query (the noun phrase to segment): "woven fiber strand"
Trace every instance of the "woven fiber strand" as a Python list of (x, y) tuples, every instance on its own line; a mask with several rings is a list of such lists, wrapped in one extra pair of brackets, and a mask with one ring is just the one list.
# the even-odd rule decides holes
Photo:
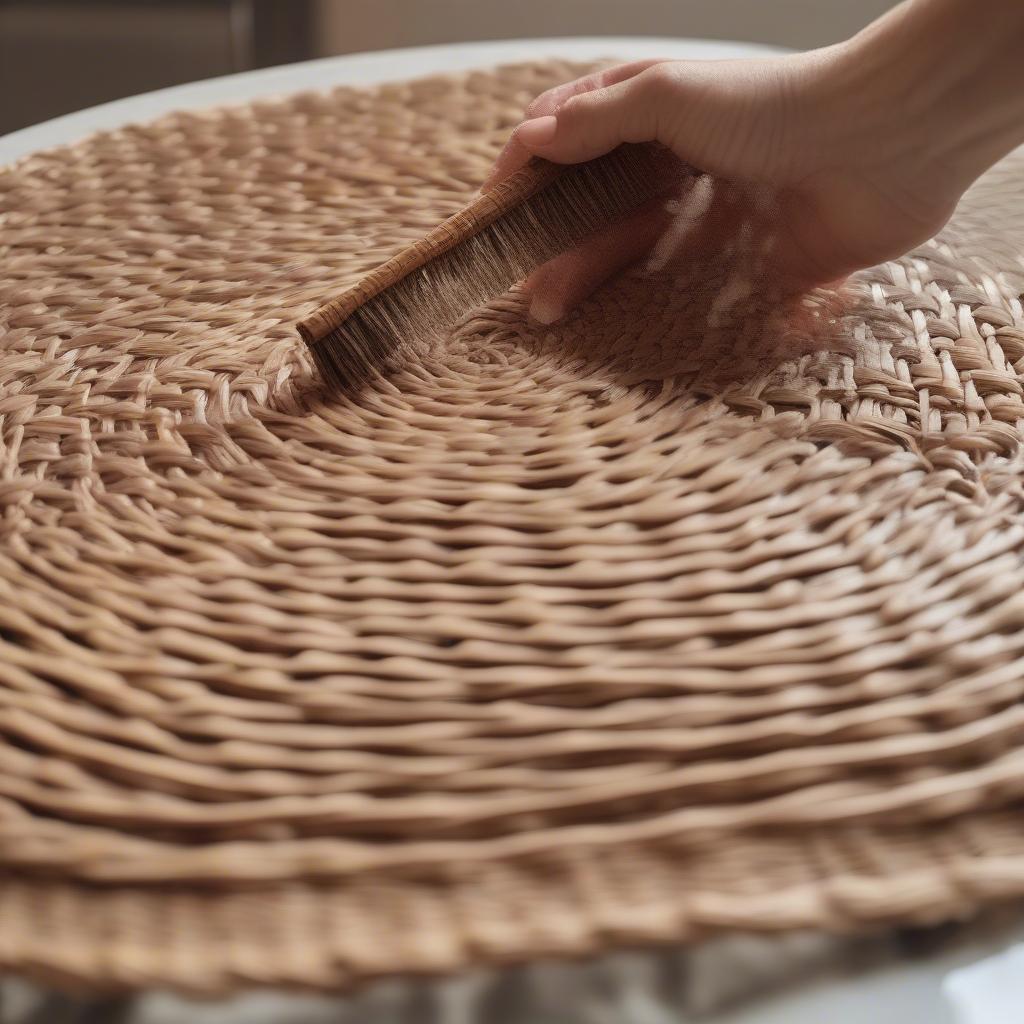
[(491, 304), (396, 374), (352, 394), (323, 394), (293, 323), (464, 203), (530, 97), (586, 69), (548, 63), (168, 117), (28, 158), (0, 173), (0, 966), (66, 984), (128, 989), (159, 984), (212, 994), (251, 984), (337, 989), (369, 978), (687, 938), (722, 929), (841, 928), (953, 917), (1024, 892), (1024, 507), (1018, 163), (1011, 159), (976, 189), (947, 240), (858, 277), (850, 287), (856, 313), (828, 346), (736, 370), (728, 383), (710, 385), (701, 356), (721, 319), (683, 279), (626, 277), (554, 330), (532, 330), (515, 293)]

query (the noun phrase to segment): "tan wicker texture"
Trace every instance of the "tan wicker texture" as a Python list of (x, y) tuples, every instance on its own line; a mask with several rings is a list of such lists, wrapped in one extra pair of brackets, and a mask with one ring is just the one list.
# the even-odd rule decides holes
[(687, 938), (716, 929), (851, 926), (958, 915), (1024, 891), (1024, 543), (1021, 263), (1013, 160), (977, 192), (952, 238), (859, 278), (854, 297), (872, 311), (827, 348), (751, 370), (735, 359), (730, 383), (710, 386), (700, 354), (719, 347), (717, 314), (671, 277), (622, 281), (556, 330), (532, 331), (514, 295), (471, 317), (442, 347), (355, 396), (324, 397), (293, 323), (464, 203), (529, 97), (581, 69), (548, 64), (170, 117), (26, 159), (0, 175), (0, 966), (71, 983), (120, 987), (167, 985), (213, 993), (255, 983), (336, 989), (369, 977)]

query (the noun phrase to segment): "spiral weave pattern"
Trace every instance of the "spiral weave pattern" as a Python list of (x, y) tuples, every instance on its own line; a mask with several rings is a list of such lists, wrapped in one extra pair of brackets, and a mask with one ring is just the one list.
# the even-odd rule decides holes
[[(585, 69), (551, 62), (171, 116), (25, 159), (0, 174), (0, 968), (96, 987), (172, 986), (212, 994), (255, 983), (335, 990), (370, 977), (686, 938), (714, 929), (828, 927), (951, 917), (1024, 892), (1024, 493), (1022, 479), (1024, 332), (1018, 162), (1011, 158), (969, 197), (948, 237), (857, 278), (828, 346), (759, 350), (748, 366), (719, 316), (726, 271), (713, 265), (618, 281), (557, 329), (532, 329), (515, 292), (475, 314), (402, 370), (351, 395), (320, 390), (294, 323), (469, 199), (529, 98)], [(730, 379), (704, 371), (725, 342)]]

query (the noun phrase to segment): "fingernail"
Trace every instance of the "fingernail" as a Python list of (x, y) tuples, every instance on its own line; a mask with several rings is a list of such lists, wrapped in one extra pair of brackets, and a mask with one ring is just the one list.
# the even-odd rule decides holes
[(529, 148), (546, 145), (554, 139), (557, 127), (557, 117), (553, 115), (547, 115), (525, 121), (517, 128), (515, 134), (518, 141)]
[(559, 304), (548, 297), (543, 295), (534, 295), (529, 308), (529, 314), (532, 319), (540, 324), (549, 325), (560, 319), (563, 312)]

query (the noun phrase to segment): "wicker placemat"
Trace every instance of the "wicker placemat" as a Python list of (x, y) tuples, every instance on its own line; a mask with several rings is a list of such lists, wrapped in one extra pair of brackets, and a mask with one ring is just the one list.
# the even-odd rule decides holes
[(26, 159), (0, 174), (0, 967), (100, 988), (169, 985), (212, 993), (254, 983), (335, 989), (365, 978), (691, 937), (714, 929), (830, 926), (953, 917), (1024, 890), (1024, 539), (1021, 267), (1013, 160), (980, 187), (951, 239), (857, 279), (849, 294), (867, 309), (825, 348), (788, 360), (766, 351), (712, 387), (700, 356), (718, 323), (710, 289), (670, 276), (623, 280), (557, 329), (531, 330), (515, 295), (493, 304), (395, 376), (349, 396), (321, 392), (293, 321), (467, 200), (529, 97), (581, 68), (553, 63), (169, 117)]

